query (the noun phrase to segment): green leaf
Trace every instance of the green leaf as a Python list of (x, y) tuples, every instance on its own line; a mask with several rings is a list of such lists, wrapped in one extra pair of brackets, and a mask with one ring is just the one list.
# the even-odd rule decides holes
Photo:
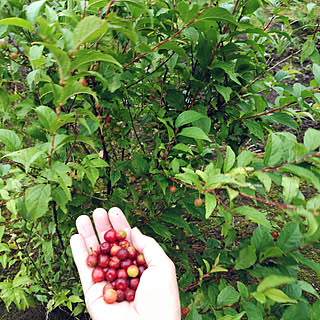
[(256, 250), (258, 253), (269, 247), (273, 246), (274, 242), (274, 240), (270, 233), (270, 229), (263, 226), (258, 226), (254, 231), (251, 239), (251, 243), (256, 249)]
[(286, 202), (287, 203), (291, 203), (297, 194), (299, 190), (299, 185), (300, 181), (299, 178), (295, 177), (288, 177), (284, 176), (283, 178), (282, 176), (283, 195)]
[(205, 194), (205, 201), (206, 219), (208, 219), (214, 210), (216, 206), (217, 202), (217, 201), (216, 197), (212, 194), (208, 192), (208, 193)]
[(35, 109), (35, 110), (38, 115), (40, 121), (44, 128), (50, 131), (50, 125), (53, 120), (57, 117), (56, 113), (50, 108), (46, 106), (40, 106)]
[(242, 300), (247, 300), (249, 297), (249, 292), (246, 286), (246, 285), (239, 281), (237, 281), (237, 287), (240, 294)]
[(77, 56), (71, 63), (71, 72), (72, 72), (80, 66), (87, 63), (91, 62), (102, 61), (112, 64), (116, 65), (121, 68), (122, 66), (113, 56), (96, 51), (83, 50), (79, 51), (77, 51)]
[(254, 158), (254, 153), (248, 150), (244, 150), (238, 155), (237, 160), (237, 166), (240, 167), (247, 167), (251, 162)]
[(223, 172), (227, 172), (231, 169), (234, 164), (235, 160), (235, 154), (229, 145), (228, 147), (227, 145), (227, 150), (225, 159), (223, 167)]
[(112, 170), (110, 173), (111, 187), (115, 185), (119, 180), (121, 177), (121, 172), (118, 170)]
[(248, 320), (263, 320), (263, 318), (260, 310), (256, 304), (252, 302), (245, 302), (244, 305), (244, 307), (246, 311), (248, 318)]
[(93, 167), (88, 167), (85, 172), (93, 187), (95, 186), (96, 182), (99, 177), (99, 170), (97, 168)]
[(302, 235), (299, 229), (299, 225), (293, 222), (289, 222), (288, 224), (284, 226), (280, 233), (276, 243), (279, 248), (281, 249), (286, 253), (299, 247), (302, 239)]
[(108, 28), (108, 24), (106, 20), (105, 19), (101, 19), (96, 16), (90, 15), (92, 16), (87, 16), (78, 23), (78, 24), (73, 31), (73, 35), (74, 47), (71, 52), (71, 53), (76, 51), (77, 49), (82, 43), (97, 39), (97, 38), (101, 36), (106, 32)]
[(278, 289), (274, 288), (273, 288), (266, 290), (264, 293), (268, 298), (279, 303), (296, 303), (297, 301), (290, 298), (282, 291)]
[(313, 212), (306, 210), (302, 207), (298, 207), (297, 209), (297, 213), (305, 218), (308, 224), (307, 233), (304, 234), (304, 237), (310, 237), (315, 234), (318, 229), (319, 225), (315, 216)]
[(0, 25), (11, 25), (25, 28), (26, 29), (29, 31), (32, 31), (32, 26), (30, 22), (24, 19), (18, 18), (7, 18), (0, 20)]
[(225, 101), (225, 102), (229, 102), (230, 101), (230, 97), (232, 92), (232, 89), (230, 87), (226, 87), (216, 84), (214, 85), (217, 90), (223, 97)]
[(210, 142), (211, 141), (207, 135), (203, 132), (203, 130), (197, 127), (186, 127), (188, 128), (183, 128), (181, 132), (177, 135), (181, 135), (187, 137), (196, 139), (205, 140)]
[(302, 49), (301, 58), (301, 63), (303, 63), (306, 58), (310, 57), (315, 50), (316, 50), (315, 41), (313, 40), (306, 40), (308, 41), (304, 42)]
[(188, 110), (181, 113), (177, 118), (175, 122), (175, 127), (178, 128), (189, 123), (196, 121), (204, 117), (206, 117), (205, 116), (198, 112), (192, 110)]
[(271, 247), (265, 248), (267, 249), (260, 253), (259, 257), (259, 261), (261, 262), (268, 258), (273, 257), (280, 257), (284, 255), (284, 253), (279, 247), (269, 246)]
[(319, 65), (314, 63), (313, 66), (313, 70), (314, 78), (318, 87), (320, 87), (320, 67)]
[(159, 222), (159, 221), (152, 220), (148, 222), (148, 226), (152, 228), (155, 233), (165, 238), (170, 239), (171, 239), (171, 233), (168, 227), (164, 224)]
[(263, 279), (260, 283), (257, 288), (257, 292), (259, 293), (264, 292), (269, 289), (284, 285), (285, 284), (290, 284), (295, 282), (296, 280), (293, 278), (292, 278), (285, 276), (276, 275), (272, 275)]
[(42, 0), (40, 1), (35, 1), (31, 3), (31, 4), (27, 6), (26, 13), (27, 19), (29, 20), (31, 24), (35, 24), (36, 22), (36, 20), (39, 15), (39, 13), (41, 9), (46, 2), (46, 0)]
[(221, 7), (217, 7), (213, 6), (214, 7), (211, 7), (201, 14), (196, 20), (197, 21), (209, 20), (210, 21), (225, 21), (233, 24), (237, 24), (237, 22), (233, 15), (226, 9)]
[(252, 207), (244, 206), (234, 209), (233, 212), (235, 213), (246, 216), (246, 218), (256, 223), (266, 227), (269, 228), (271, 228), (270, 222), (268, 221), (263, 213)]
[(60, 103), (64, 104), (68, 98), (72, 97), (72, 96), (85, 93), (90, 95), (93, 96), (97, 103), (97, 98), (96, 93), (92, 91), (89, 87), (85, 87), (82, 85), (77, 81), (71, 80), (73, 81), (68, 81), (61, 91), (61, 95), (59, 101)]
[(242, 249), (241, 249), (238, 257), (235, 261), (235, 268), (236, 270), (247, 269), (253, 265), (257, 260), (256, 252), (256, 248), (254, 246), (250, 245), (246, 247)]
[(272, 114), (271, 113), (270, 118), (273, 120), (279, 123), (289, 127), (295, 130), (297, 130), (297, 124), (289, 114), (282, 112), (276, 112)]
[(191, 233), (192, 233), (192, 231), (188, 223), (184, 218), (179, 215), (181, 215), (181, 211), (174, 208), (170, 208), (172, 209), (168, 209), (162, 214), (160, 219), (166, 222), (166, 223), (170, 223), (181, 228), (186, 230)]
[(2, 112), (6, 112), (10, 104), (9, 96), (5, 90), (1, 88), (0, 89), (0, 111)]
[(217, 298), (217, 304), (220, 308), (221, 307), (234, 304), (239, 301), (240, 295), (232, 286), (227, 286), (220, 292)]
[(10, 151), (14, 151), (20, 149), (21, 147), (21, 142), (19, 138), (16, 133), (10, 130), (6, 129), (0, 129), (0, 141), (6, 145), (6, 150)]
[(298, 261), (299, 265), (301, 265), (308, 268), (312, 269), (317, 272), (318, 275), (320, 275), (320, 264), (313, 261), (303, 256), (300, 252), (297, 251), (290, 254)]
[(171, 50), (177, 53), (178, 55), (186, 60), (189, 60), (189, 58), (186, 53), (184, 49), (177, 44), (176, 42), (171, 41), (167, 41), (156, 48), (159, 50), (166, 49)]
[(248, 119), (243, 121), (244, 125), (248, 128), (250, 133), (251, 133), (257, 137), (264, 143), (264, 133), (262, 128), (259, 123), (258, 123), (253, 119)]
[(42, 216), (43, 216), (48, 213), (48, 204), (51, 199), (51, 186), (48, 184), (40, 184), (33, 187), (31, 187), (26, 190), (25, 197), (25, 205), (28, 213), (29, 213), (33, 220), (36, 220)]
[(304, 144), (308, 152), (314, 151), (316, 149), (320, 146), (320, 131), (312, 128), (308, 128), (304, 136)]
[(268, 193), (270, 191), (272, 184), (272, 180), (268, 173), (259, 171), (255, 171), (253, 174), (257, 177), (264, 186), (264, 187)]
[(50, 133), (52, 133), (54, 132), (61, 127), (68, 123), (76, 122), (75, 121), (75, 115), (72, 113), (68, 114), (62, 114), (55, 118), (50, 124), (49, 129)]
[(314, 295), (315, 296), (319, 299), (320, 299), (320, 297), (318, 293), (313, 287), (312, 285), (304, 281), (297, 281), (297, 285), (304, 291)]

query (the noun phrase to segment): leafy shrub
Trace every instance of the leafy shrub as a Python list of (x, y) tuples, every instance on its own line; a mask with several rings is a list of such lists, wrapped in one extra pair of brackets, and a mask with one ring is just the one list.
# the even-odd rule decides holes
[[(295, 80), (296, 70), (285, 68), (276, 70), (277, 65), (268, 65), (275, 33), (290, 39), (290, 35), (271, 28), (276, 21), (290, 26), (284, 10), (294, 10), (301, 1), (175, 1), (112, 0), (106, 5), (104, 1), (35, 1), (27, 5), (20, 1), (1, 1), (0, 38), (1, 82), (0, 95), (2, 156), (0, 190), (2, 214), (0, 229), (2, 268), (16, 273), (0, 283), (1, 296), (8, 308), (12, 302), (21, 308), (37, 303), (44, 303), (50, 311), (59, 306), (66, 306), (77, 316), (84, 308), (80, 284), (75, 282), (76, 273), (68, 243), (71, 234), (75, 232), (75, 219), (82, 214), (89, 214), (96, 207), (121, 206), (131, 224), (157, 239), (176, 264), (182, 305), (192, 308), (186, 319), (289, 319), (302, 316), (316, 319), (320, 311), (319, 295), (310, 282), (299, 279), (300, 268), (312, 269), (319, 275), (320, 265), (304, 255), (309, 249), (317, 250), (319, 237), (320, 178), (319, 161), (320, 132), (310, 127), (299, 141), (295, 135), (305, 118), (315, 119), (319, 116), (320, 56), (315, 44), (319, 41), (319, 27), (314, 20), (315, 5), (308, 5), (311, 31), (302, 45), (300, 63), (308, 62), (315, 78), (309, 83), (301, 83)], [(274, 16), (265, 18), (262, 9), (270, 5)], [(204, 201), (204, 207), (194, 207), (194, 200), (200, 196)], [(169, 187), (177, 186), (177, 192), (171, 194)], [(307, 300), (305, 293), (315, 298)]]

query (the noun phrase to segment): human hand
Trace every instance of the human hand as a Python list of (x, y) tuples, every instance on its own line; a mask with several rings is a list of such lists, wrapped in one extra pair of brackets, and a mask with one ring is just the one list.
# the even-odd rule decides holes
[(104, 233), (108, 230), (112, 228), (116, 230), (125, 230), (127, 233), (127, 240), (140, 252), (144, 254), (148, 267), (141, 276), (140, 282), (133, 302), (124, 301), (120, 303), (108, 304), (105, 303), (102, 296), (102, 290), (106, 281), (94, 283), (91, 276), (92, 268), (87, 266), (86, 260), (91, 248), (97, 248), (99, 243), (93, 228), (90, 218), (85, 215), (78, 217), (76, 223), (78, 234), (73, 235), (70, 240), (71, 249), (78, 270), (84, 293), (87, 309), (93, 320), (101, 320), (110, 319), (121, 320), (125, 319), (132, 320), (181, 320), (179, 294), (176, 276), (175, 267), (173, 263), (154, 239), (144, 235), (136, 228), (131, 229), (122, 211), (118, 208), (111, 208), (108, 213), (103, 209), (99, 208), (93, 211), (93, 218), (98, 236), (101, 243), (104, 242)]

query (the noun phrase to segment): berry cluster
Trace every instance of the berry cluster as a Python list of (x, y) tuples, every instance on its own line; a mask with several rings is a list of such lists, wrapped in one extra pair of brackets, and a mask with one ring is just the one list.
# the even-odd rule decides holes
[(123, 230), (116, 231), (110, 228), (104, 235), (105, 242), (101, 243), (97, 250), (88, 255), (86, 262), (88, 266), (94, 268), (92, 271), (92, 280), (95, 282), (107, 281), (103, 288), (103, 298), (106, 303), (111, 304), (115, 302), (129, 301), (133, 301), (135, 296), (135, 292), (139, 284), (140, 278), (142, 274), (147, 268), (145, 259), (143, 254), (138, 252), (126, 239), (127, 233)]

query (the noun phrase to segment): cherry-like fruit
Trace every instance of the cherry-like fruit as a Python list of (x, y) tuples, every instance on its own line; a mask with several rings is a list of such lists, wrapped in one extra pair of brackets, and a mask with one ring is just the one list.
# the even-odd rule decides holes
[(117, 294), (116, 290), (112, 289), (107, 289), (109, 290), (106, 290), (103, 296), (104, 301), (108, 304), (112, 304), (117, 301)]
[(272, 231), (272, 233), (271, 234), (274, 239), (277, 239), (279, 235), (277, 231)]
[(92, 270), (92, 279), (96, 284), (96, 282), (100, 282), (104, 280), (105, 278), (105, 274), (102, 268), (97, 267)]
[(194, 205), (197, 207), (201, 207), (203, 204), (203, 200), (200, 198), (196, 198), (194, 202)]
[(105, 242), (106, 241), (110, 243), (115, 242), (116, 240), (116, 236), (117, 232), (115, 230), (111, 229), (107, 231), (104, 235)]

